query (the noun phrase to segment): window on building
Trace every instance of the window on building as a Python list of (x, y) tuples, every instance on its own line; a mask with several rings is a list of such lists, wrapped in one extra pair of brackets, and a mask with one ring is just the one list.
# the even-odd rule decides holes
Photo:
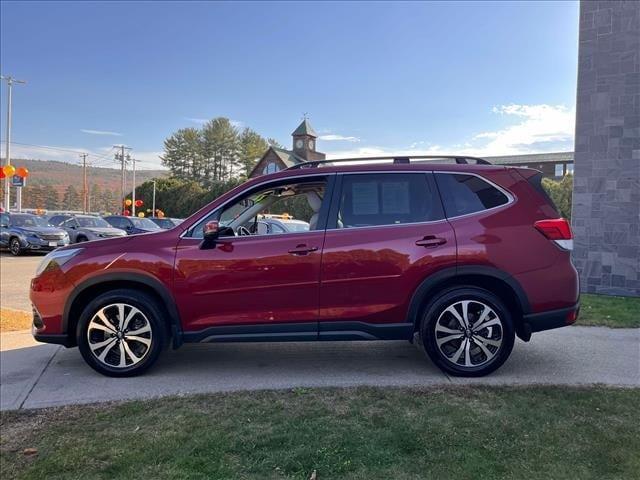
[(436, 176), (438, 186), (442, 195), (446, 213), (448, 217), (453, 217), (473, 213), (492, 208), (508, 203), (509, 199), (505, 194), (498, 189), (482, 179), (476, 176), (461, 174), (451, 174), (437, 173)]
[(275, 163), (270, 163), (264, 168), (263, 173), (265, 174), (269, 174), (278, 172), (280, 170), (279, 166)]
[(564, 174), (564, 164), (555, 164), (555, 174), (554, 172), (555, 177), (562, 177)]
[(566, 164), (566, 173), (564, 174), (569, 174), (573, 175), (574, 171), (574, 164), (572, 163), (568, 164)]
[(342, 188), (340, 204), (337, 221), (338, 228), (347, 228), (414, 223), (437, 220), (443, 218), (441, 205), (435, 191), (435, 187), (425, 173), (410, 174), (398, 174), (364, 174), (344, 175), (342, 182)]

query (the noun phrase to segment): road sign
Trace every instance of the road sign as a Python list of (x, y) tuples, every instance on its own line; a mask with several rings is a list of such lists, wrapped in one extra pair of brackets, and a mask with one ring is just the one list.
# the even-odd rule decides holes
[(22, 187), (26, 186), (26, 178), (18, 176), (19, 175), (13, 175), (11, 179), (11, 185), (14, 187)]

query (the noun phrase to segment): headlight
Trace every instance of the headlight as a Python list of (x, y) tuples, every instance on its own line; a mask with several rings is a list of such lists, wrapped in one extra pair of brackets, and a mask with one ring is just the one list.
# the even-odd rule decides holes
[(51, 252), (44, 257), (39, 265), (36, 270), (35, 277), (39, 276), (43, 272), (51, 265), (52, 266), (56, 265), (60, 267), (66, 263), (83, 250), (82, 248), (75, 248), (73, 249), (59, 250), (55, 250)]

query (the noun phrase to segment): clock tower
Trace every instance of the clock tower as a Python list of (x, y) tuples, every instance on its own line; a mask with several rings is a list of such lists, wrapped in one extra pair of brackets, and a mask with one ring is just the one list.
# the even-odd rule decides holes
[(325, 155), (316, 151), (316, 143), (317, 135), (307, 119), (305, 118), (300, 125), (296, 128), (292, 134), (293, 140), (293, 153), (298, 156), (307, 161), (320, 160), (325, 159)]

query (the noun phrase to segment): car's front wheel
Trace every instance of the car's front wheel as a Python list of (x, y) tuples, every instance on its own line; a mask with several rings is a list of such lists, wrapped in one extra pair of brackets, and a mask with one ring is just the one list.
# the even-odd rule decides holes
[(22, 252), (22, 247), (21, 247), (19, 239), (15, 237), (11, 239), (9, 246), (10, 253), (15, 256), (19, 256)]
[(132, 376), (142, 373), (154, 364), (163, 348), (167, 338), (165, 318), (155, 299), (145, 293), (128, 290), (114, 290), (100, 295), (89, 303), (81, 315), (77, 330), (77, 340), (79, 349), (86, 362), (97, 371), (105, 375), (117, 377)]
[(501, 366), (508, 358), (513, 348), (515, 335), (511, 314), (499, 297), (488, 291), (474, 287), (460, 287), (444, 291), (426, 306), (421, 327), (421, 335), (425, 349), (432, 361), (446, 372), (456, 376), (467, 376), (474, 377), (487, 375)]

